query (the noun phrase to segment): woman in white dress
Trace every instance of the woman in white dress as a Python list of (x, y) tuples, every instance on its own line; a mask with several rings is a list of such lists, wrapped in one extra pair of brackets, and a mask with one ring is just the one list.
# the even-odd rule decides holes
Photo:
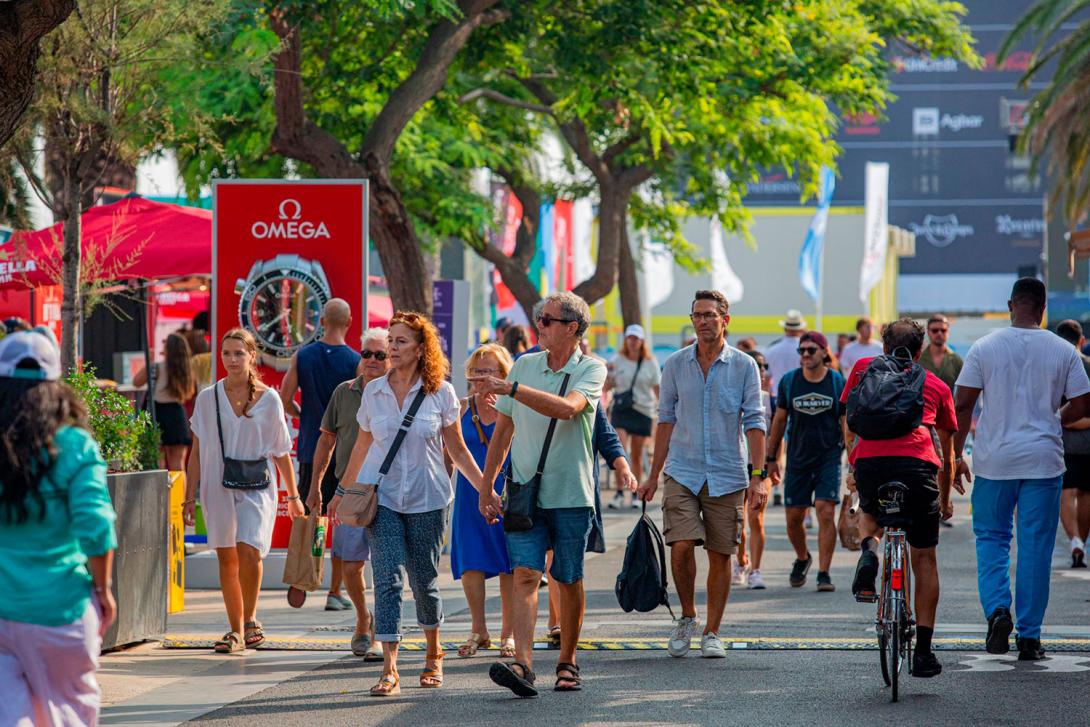
[[(188, 525), (194, 522), (195, 497), (199, 485), (202, 512), (207, 527), (209, 547), (215, 548), (219, 563), (221, 588), (231, 629), (214, 645), (218, 653), (233, 653), (262, 644), (265, 637), (256, 613), (262, 574), (262, 561), (270, 549), (278, 501), (274, 466), (286, 488), (288, 513), (293, 519), (305, 515), (297, 488), (290, 454), (292, 443), (280, 397), (261, 382), (256, 371), (258, 352), (254, 337), (240, 327), (225, 333), (221, 345), (221, 359), (228, 376), (198, 395), (192, 419), (193, 447), (187, 470), (187, 482), (183, 516)], [(224, 456), (238, 460), (265, 460), (265, 471), (269, 485), (239, 489), (240, 481), (225, 485)]]

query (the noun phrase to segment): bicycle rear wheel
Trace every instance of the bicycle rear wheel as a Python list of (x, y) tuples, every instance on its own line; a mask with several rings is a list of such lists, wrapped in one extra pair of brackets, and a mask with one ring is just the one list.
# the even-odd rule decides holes
[(888, 641), (888, 656), (890, 671), (890, 684), (892, 696), (891, 702), (898, 702), (899, 698), (899, 680), (901, 664), (901, 632), (899, 626), (899, 619), (893, 623), (894, 627), (889, 630), (890, 635)]
[(891, 681), (888, 657), (888, 645), (889, 637), (888, 630), (882, 627), (879, 634), (879, 650), (882, 675), (884, 682), (887, 687), (891, 686)]

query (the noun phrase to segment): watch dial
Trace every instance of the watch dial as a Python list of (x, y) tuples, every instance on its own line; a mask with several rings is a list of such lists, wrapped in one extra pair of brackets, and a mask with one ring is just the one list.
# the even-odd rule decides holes
[(290, 357), (299, 347), (315, 338), (319, 329), (322, 308), (329, 298), (319, 282), (300, 272), (293, 271), (278, 271), (254, 280), (240, 302), (240, 318), (243, 325), (254, 333), (262, 349), (277, 356)]

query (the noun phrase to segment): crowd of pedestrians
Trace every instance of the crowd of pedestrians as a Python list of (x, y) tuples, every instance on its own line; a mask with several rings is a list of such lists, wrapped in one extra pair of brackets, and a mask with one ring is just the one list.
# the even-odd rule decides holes
[[(545, 575), (551, 592), (549, 629), (560, 647), (552, 688), (563, 693), (584, 688), (577, 650), (586, 605), (584, 553), (605, 551), (598, 457), (616, 474), (610, 507), (642, 506), (661, 491), (663, 533), (681, 613), (668, 634), (669, 656), (685, 657), (699, 633), (701, 657), (726, 657), (720, 632), (732, 585), (767, 588), (761, 569), (771, 485), (782, 486), (787, 535), (796, 556), (786, 584), (803, 587), (814, 562), (805, 520), (812, 509), (817, 527), (817, 592), (835, 591), (830, 572), (837, 534), (835, 514), (845, 483), (859, 497), (861, 550), (850, 589), (859, 601), (874, 598), (879, 567), (879, 488), (894, 479), (904, 484), (915, 595), (914, 677), (936, 676), (943, 668), (931, 649), (939, 591), (939, 524), (953, 514), (952, 494), (973, 479), (972, 512), (987, 651), (1005, 654), (1015, 628), (1020, 659), (1043, 659), (1039, 632), (1047, 605), (1052, 550), (1059, 521), (1068, 533), (1073, 567), (1083, 567), (1090, 522), (1090, 365), (1080, 324), (1064, 320), (1053, 333), (1041, 328), (1046, 288), (1033, 278), (1016, 282), (1009, 301), (1012, 325), (977, 340), (963, 360), (948, 344), (950, 321), (937, 313), (924, 326), (906, 317), (876, 329), (867, 317), (838, 352), (794, 310), (780, 322), (785, 335), (763, 351), (729, 346), (730, 304), (718, 290), (697, 290), (690, 308), (695, 342), (670, 355), (660, 369), (641, 325), (629, 325), (609, 366), (586, 349), (590, 308), (572, 292), (549, 295), (535, 307), (536, 346), (509, 320), (466, 361), (467, 398), (457, 398), (435, 324), (419, 313), (397, 312), (386, 329), (367, 329), (359, 351), (345, 341), (352, 319), (347, 303), (335, 298), (322, 310), (322, 336), (295, 355), (278, 394), (261, 382), (256, 339), (242, 328), (228, 331), (217, 344), (226, 377), (196, 394), (190, 421), (176, 421), (203, 379), (185, 333), (171, 335), (153, 374), (166, 462), (182, 459), (190, 442), (183, 516), (192, 525), (198, 491), (210, 546), (216, 552), (228, 628), (214, 650), (234, 654), (265, 641), (258, 606), (263, 560), (270, 550), (280, 480), (290, 517), (325, 511), (333, 524), (333, 585), (324, 602), (328, 610), (355, 609), (352, 653), (384, 662), (371, 696), (399, 694), (403, 580), (407, 578), (427, 647), (420, 688), (444, 685), (439, 569), (449, 518), (451, 570), (463, 586), (472, 622), (459, 658), (498, 647), (489, 677), (522, 698), (540, 693), (533, 657), (539, 593)], [(102, 459), (86, 428), (85, 411), (59, 379), (59, 353), (49, 333), (35, 328), (0, 340), (0, 483), (0, 586), (10, 595), (0, 606), (0, 675), (20, 688), (0, 703), (0, 721), (93, 723), (100, 701), (94, 677), (99, 640), (117, 612), (109, 586), (115, 532)], [(868, 438), (850, 430), (848, 413), (883, 366), (920, 371), (922, 415), (903, 435)], [(377, 509), (365, 528), (340, 522), (339, 514), (358, 485), (377, 485)], [(696, 604), (697, 547), (707, 558), (706, 604), (702, 619)], [(496, 579), (500, 599), (498, 631), (485, 609), (487, 581)], [(299, 417), (297, 486), (288, 415)], [(363, 570), (372, 562), (375, 604), (368, 608)], [(1010, 584), (1010, 546), (1018, 522), (1014, 596)], [(964, 454), (976, 412), (972, 474)], [(17, 588), (30, 579), (46, 588)]]

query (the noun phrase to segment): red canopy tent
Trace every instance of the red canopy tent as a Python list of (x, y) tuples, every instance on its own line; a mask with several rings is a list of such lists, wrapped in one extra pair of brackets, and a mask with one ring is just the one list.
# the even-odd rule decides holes
[[(84, 261), (84, 275), (96, 280), (148, 279), (159, 280), (212, 275), (212, 211), (155, 201), (133, 194), (111, 204), (92, 207), (82, 215), (82, 249)], [(0, 246), (0, 290), (57, 285), (60, 280), (63, 222), (41, 230), (16, 232), (8, 243)], [(392, 307), (388, 296), (371, 295), (369, 299), (369, 325), (385, 325), (392, 316)]]
[[(82, 250), (88, 274), (97, 279), (165, 279), (211, 274), (212, 211), (152, 201), (135, 194), (114, 203), (90, 208), (82, 216)], [(0, 287), (33, 287), (57, 284), (63, 236), (63, 222), (32, 232), (17, 232), (6, 246), (7, 257), (0, 266)]]

